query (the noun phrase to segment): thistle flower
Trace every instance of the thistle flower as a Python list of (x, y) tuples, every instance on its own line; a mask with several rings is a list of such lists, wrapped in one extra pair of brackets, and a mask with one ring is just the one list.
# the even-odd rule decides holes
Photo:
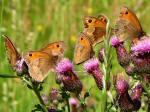
[(124, 76), (120, 75), (117, 77), (116, 85), (115, 85), (117, 93), (120, 95), (125, 93), (128, 92), (129, 86), (128, 82), (124, 79)]
[(78, 102), (76, 98), (70, 98), (69, 101), (70, 106), (71, 104), (72, 112), (77, 112), (77, 108)]
[(20, 59), (22, 60), (18, 60), (16, 64), (16, 72), (20, 75), (27, 74), (28, 72), (28, 68), (24, 60), (25, 59)]
[(129, 85), (127, 81), (125, 80), (123, 76), (119, 76), (119, 78), (117, 78), (116, 85), (115, 85), (117, 93), (117, 100), (118, 104), (122, 111), (123, 110), (128, 111), (132, 111), (132, 110), (134, 106), (132, 100), (129, 95), (128, 93)]
[(98, 57), (98, 58), (101, 63), (104, 62), (104, 56), (105, 50), (106, 49), (102, 48), (99, 50)]
[(132, 89), (132, 92), (130, 96), (128, 92), (129, 86), (129, 85), (127, 81), (125, 80), (123, 76), (119, 76), (119, 77), (116, 82), (116, 86), (117, 96), (118, 97), (117, 100), (118, 103), (120, 108), (122, 109), (120, 110), (129, 111), (135, 111), (139, 110), (139, 109), (141, 106), (141, 97), (143, 90), (143, 86), (142, 88), (141, 84), (136, 85), (135, 88)]
[(49, 110), (48, 108), (48, 112), (57, 112), (56, 109), (54, 109), (50, 108)]
[(120, 41), (118, 37), (114, 36), (111, 38), (111, 44), (113, 47), (117, 47), (121, 45), (123, 45), (123, 41)]
[(135, 56), (142, 55), (140, 56), (147, 54), (148, 54), (150, 58), (150, 38), (146, 37), (145, 36), (143, 40), (139, 40), (137, 44), (134, 44), (131, 48), (131, 50)]
[(48, 95), (47, 97), (45, 94), (42, 94), (41, 96), (45, 104), (48, 105), (49, 101)]
[(101, 89), (102, 89), (103, 85), (102, 81), (103, 75), (102, 71), (99, 69), (99, 62), (97, 58), (93, 58), (84, 63), (84, 69), (90, 74), (94, 77), (96, 83), (98, 88)]
[(133, 101), (134, 105), (134, 109), (132, 110), (136, 111), (140, 109), (139, 108), (141, 107), (141, 98), (143, 90), (143, 88), (141, 84), (139, 82), (132, 90), (131, 97)]
[(82, 88), (82, 84), (79, 79), (75, 73), (73, 69), (73, 64), (69, 61), (71, 60), (66, 59), (62, 59), (57, 65), (56, 67), (56, 71), (61, 77), (60, 79), (63, 85), (64, 89), (66, 89), (68, 91), (73, 92), (77, 94), (79, 94), (81, 92)]
[(130, 60), (130, 56), (127, 52), (124, 46), (123, 45), (123, 41), (120, 41), (119, 38), (118, 38), (115, 36), (114, 35), (111, 39), (111, 43), (114, 48), (116, 49), (117, 57), (119, 64), (124, 67), (125, 66), (129, 65)]
[(56, 89), (52, 88), (52, 90), (50, 92), (50, 98), (51, 102), (53, 102), (57, 100), (58, 100), (59, 95), (59, 91)]

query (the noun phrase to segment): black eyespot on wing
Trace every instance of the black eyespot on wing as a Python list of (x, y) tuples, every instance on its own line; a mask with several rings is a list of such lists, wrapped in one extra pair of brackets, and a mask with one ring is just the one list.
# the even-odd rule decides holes
[(32, 53), (29, 53), (30, 58), (32, 55)]
[(126, 11), (125, 14), (128, 14), (128, 11)]
[(87, 21), (90, 23), (93, 21), (90, 19)]
[(60, 47), (58, 43), (56, 46), (59, 47)]

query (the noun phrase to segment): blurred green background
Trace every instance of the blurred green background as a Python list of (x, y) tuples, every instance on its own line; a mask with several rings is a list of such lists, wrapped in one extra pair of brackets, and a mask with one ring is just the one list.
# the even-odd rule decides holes
[[(150, 26), (150, 18), (149, 14), (150, 10), (150, 0), (0, 0), (0, 30), (1, 34), (5, 34), (10, 37), (10, 38), (21, 53), (32, 50), (37, 50), (49, 43), (58, 40), (64, 40), (67, 46), (65, 56), (71, 59), (73, 58), (73, 51), (75, 44), (76, 39), (78, 34), (83, 30), (82, 18), (89, 15), (94, 16), (101, 14), (105, 14), (110, 20), (111, 27), (114, 25), (115, 21), (119, 15), (119, 13), (121, 6), (125, 5), (135, 11), (140, 21), (145, 32), (149, 33)], [(28, 89), (20, 80), (16, 79), (4, 79), (0, 78), (0, 112), (30, 112), (31, 110), (38, 101), (35, 96), (33, 92)], [(101, 98), (99, 95), (99, 92), (92, 77), (83, 75), (85, 74), (83, 70), (82, 66), (75, 66), (78, 74), (82, 78), (81, 80), (86, 87), (87, 90), (90, 89), (91, 94), (95, 100), (97, 100), (96, 104), (96, 108), (97, 112), (100, 112)], [(0, 73), (10, 74), (15, 75), (11, 69), (9, 64), (7, 58), (4, 46), (3, 38), (0, 38)], [(50, 74), (46, 81), (44, 85), (44, 89), (43, 93), (48, 94), (51, 88), (59, 87), (55, 83), (55, 78), (54, 74)], [(122, 71), (122, 69), (117, 62), (116, 59), (114, 50), (112, 51), (113, 55), (113, 66), (112, 73), (117, 73)], [(98, 44), (95, 49), (96, 50), (103, 45)]]

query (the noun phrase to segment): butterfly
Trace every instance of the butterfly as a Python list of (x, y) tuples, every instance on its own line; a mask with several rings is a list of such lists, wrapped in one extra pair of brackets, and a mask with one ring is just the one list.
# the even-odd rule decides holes
[(16, 66), (17, 68), (16, 64), (20, 59), (21, 61), (21, 56), (17, 50), (14, 45), (9, 38), (5, 35), (3, 35), (4, 39), (5, 46), (8, 58), (9, 62), (11, 65), (14, 71), (15, 69), (16, 71)]
[(131, 39), (133, 43), (135, 43), (145, 35), (145, 32), (144, 32), (140, 23), (137, 17), (134, 12), (133, 12), (129, 9), (126, 7), (122, 7), (119, 18), (118, 19), (116, 22), (116, 26), (115, 31), (114, 29), (116, 35), (120, 37), (119, 38), (123, 41), (127, 39), (128, 38), (130, 38)]
[(90, 36), (92, 42), (92, 46), (94, 46), (98, 43), (102, 42), (103, 41), (103, 37), (106, 33), (106, 30), (107, 20), (106, 16), (102, 15), (100, 15), (97, 17), (90, 16), (84, 17), (83, 21), (84, 25), (84, 28), (83, 33), (89, 36)]
[(90, 37), (83, 33), (82, 32), (79, 36), (77, 41), (76, 44), (74, 51), (74, 59), (73, 60), (75, 64), (79, 64), (87, 60), (92, 57), (93, 57), (94, 53), (92, 46), (92, 43)]
[(5, 41), (6, 49), (8, 57), (9, 60), (11, 65), (15, 67), (12, 68), (15, 68), (18, 60), (22, 59), (20, 58), (24, 59), (24, 60), (28, 67), (29, 76), (33, 78), (32, 79), (38, 82), (42, 82), (47, 76), (49, 72), (54, 70), (55, 66), (59, 60), (63, 57), (64, 49), (64, 42), (62, 41), (60, 41), (48, 44), (47, 46), (38, 51), (30, 51), (26, 53), (22, 56), (18, 53), (15, 47), (11, 41), (7, 36), (5, 39)]
[(30, 76), (35, 80), (39, 82), (42, 82), (47, 76), (50, 71), (54, 71), (55, 67), (58, 62), (63, 56), (64, 52), (64, 48), (65, 46), (63, 41), (59, 41), (57, 42), (51, 43), (49, 44), (45, 47), (38, 51), (31, 51), (24, 55), (24, 58), (27, 65), (28, 65), (29, 71)]

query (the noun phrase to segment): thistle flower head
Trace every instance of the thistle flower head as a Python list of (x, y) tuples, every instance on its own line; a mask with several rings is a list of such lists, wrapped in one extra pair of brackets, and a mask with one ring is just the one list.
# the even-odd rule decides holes
[(60, 74), (59, 79), (60, 81), (65, 90), (76, 93), (77, 94), (79, 94), (81, 92), (82, 88), (82, 84), (76, 74), (73, 70), (73, 65), (69, 59), (63, 59), (57, 64), (56, 68), (56, 72), (58, 73), (59, 76)]
[(141, 95), (142, 95), (143, 89), (142, 85), (139, 83), (132, 89), (132, 91), (131, 95), (132, 99), (140, 99)]
[(78, 102), (77, 103), (77, 99), (73, 98), (70, 98), (69, 100), (69, 104), (73, 106), (77, 106)]
[(48, 108), (48, 112), (57, 112), (56, 109), (54, 109), (50, 108), (49, 110)]
[(27, 66), (24, 59), (22, 57), (22, 59), (17, 61), (16, 65), (16, 69), (17, 73), (21, 74), (26, 73), (27, 73)]
[(41, 96), (45, 104), (48, 104), (49, 103), (49, 99), (48, 96), (47, 96), (44, 94), (41, 95)]
[(89, 73), (93, 72), (94, 70), (98, 70), (99, 68), (99, 62), (97, 58), (93, 58), (84, 63), (84, 69)]
[(98, 88), (101, 89), (102, 89), (103, 85), (102, 78), (103, 80), (103, 73), (99, 68), (99, 62), (97, 58), (93, 58), (84, 63), (84, 67), (86, 71), (94, 77), (96, 83)]
[(116, 47), (124, 43), (122, 42), (124, 41), (119, 40), (119, 38), (115, 36), (114, 35), (111, 39), (111, 45), (114, 47)]
[(52, 88), (52, 90), (50, 92), (50, 100), (55, 101), (53, 100), (58, 100), (59, 91), (56, 89)]
[(125, 80), (123, 76), (119, 76), (117, 79), (116, 84), (116, 89), (118, 94), (123, 94), (128, 91), (129, 85), (127, 81)]
[(66, 58), (62, 59), (57, 65), (56, 68), (56, 72), (60, 74), (65, 74), (65, 72), (70, 71), (74, 70), (73, 69), (73, 65), (69, 59), (64, 59)]
[(132, 51), (134, 55), (140, 55), (149, 54), (150, 52), (150, 38), (145, 37), (143, 40), (139, 40), (136, 45), (135, 43), (131, 48), (131, 52)]

